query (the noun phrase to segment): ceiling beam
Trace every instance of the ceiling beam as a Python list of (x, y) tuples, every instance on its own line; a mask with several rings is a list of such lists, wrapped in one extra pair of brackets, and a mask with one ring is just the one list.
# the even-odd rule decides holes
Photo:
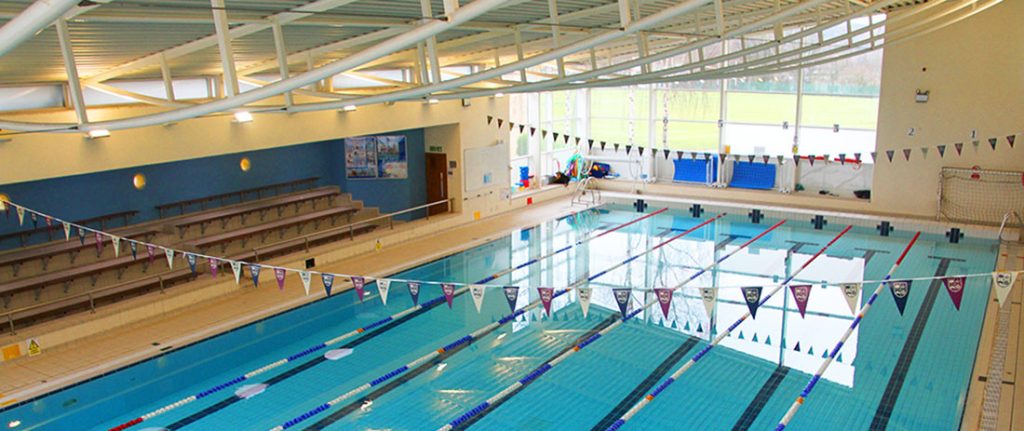
[[(211, 0), (212, 11), (216, 32), (216, 37), (222, 68), (223, 85), (227, 97), (232, 97), (239, 94), (239, 87), (231, 40), (229, 33), (230, 30), (227, 19), (227, 14), (224, 0)], [(165, 56), (161, 55), (160, 60), (166, 60)]]
[(76, 64), (66, 21), (62, 17), (56, 20), (56, 26), (58, 38), (67, 77), (68, 87), (70, 99), (79, 125), (88, 123), (88, 118), (81, 85)]
[(77, 0), (37, 0), (0, 28), (0, 57), (9, 52), (45, 29), (58, 18), (74, 8), (80, 2)]

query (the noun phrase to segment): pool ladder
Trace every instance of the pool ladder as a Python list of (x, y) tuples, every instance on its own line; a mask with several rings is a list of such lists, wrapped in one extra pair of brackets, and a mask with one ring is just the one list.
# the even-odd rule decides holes
[(1003, 238), (1003, 233), (1007, 225), (1010, 221), (1012, 215), (1017, 221), (1018, 225), (1022, 227), (1018, 234), (1018, 241), (1024, 242), (1024, 219), (1017, 211), (1011, 210), (1004, 215), (1000, 224), (997, 237), (1000, 242), (1005, 241)]
[(571, 204), (574, 205), (578, 204), (587, 206), (592, 205), (598, 205), (601, 201), (601, 193), (599, 189), (594, 188), (590, 188), (591, 182), (594, 178), (589, 175), (583, 179), (577, 182), (575, 191), (573, 193)]

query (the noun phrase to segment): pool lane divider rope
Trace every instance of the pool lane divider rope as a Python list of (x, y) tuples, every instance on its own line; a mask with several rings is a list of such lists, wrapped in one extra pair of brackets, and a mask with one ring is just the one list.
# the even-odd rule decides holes
[[(542, 364), (522, 378), (450, 422), (440, 427), (437, 431), (450, 431), (468, 425), (471, 420), (475, 421), (478, 416), (485, 413), (508, 397), (512, 395), (531, 383), (575, 353), (590, 345), (644, 310), (660, 302), (655, 299), (632, 311), (605, 328), (573, 346), (551, 360)], [(784, 224), (787, 220), (782, 220), (767, 229), (693, 274), (688, 278), (671, 289), (673, 293), (699, 277), (706, 272), (716, 267), (724, 261)], [(732, 241), (730, 238), (723, 241)]]
[[(709, 344), (702, 349), (669, 377), (660, 384), (650, 393), (636, 404), (605, 431), (616, 431), (642, 409), (650, 403), (662, 392), (705, 356), (708, 352), (719, 344), (723, 340), (730, 335), (733, 330), (751, 316), (751, 312), (747, 311)], [(848, 225), (826, 244), (821, 248), (808, 260), (778, 286), (761, 299), (757, 306), (763, 305), (804, 270), (850, 230), (852, 229), (852, 225)]]
[(777, 425), (775, 431), (781, 431), (785, 429), (828, 368), (832, 363), (845, 343), (870, 309), (873, 304), (890, 279), (916, 242), (921, 233), (917, 232), (905, 248), (900, 256), (893, 265), (882, 282), (880, 282), (866, 303), (861, 308), (857, 316), (837, 342), (826, 359), (811, 378)]
[[(542, 305), (542, 301), (537, 299), (494, 322), (480, 328), (475, 331), (418, 358), (381, 376), (353, 389), (271, 429), (271, 431), (281, 431), (292, 427), (343, 402), (408, 371), (417, 369), (422, 365), (427, 363), (450, 351), (470, 343), (490, 333), (529, 311)], [(673, 241), (687, 235), (724, 217), (726, 213), (720, 213), (715, 216), (704, 221), (695, 226), (672, 237), (639, 254), (629, 257), (610, 267), (586, 278), (582, 278), (565, 288), (556, 291), (552, 296), (552, 300), (569, 292), (573, 289), (590, 282), (613, 270), (626, 265), (641, 257), (653, 252)]]
[[(279, 367), (341, 342), (345, 340), (375, 329), (415, 312), (435, 307), (447, 301), (442, 295), (341, 335), (271, 363), (167, 405), (109, 429), (108, 431), (120, 431), (202, 398), (206, 397)], [(521, 269), (606, 235), (667, 211), (667, 207), (644, 215), (595, 235), (578, 240), (574, 243), (556, 250), (545, 255), (533, 258), (516, 266), (499, 272), (480, 280), (476, 284), (485, 283), (499, 278), (516, 270)], [(463, 294), (470, 289), (467, 285), (455, 291), (453, 297)]]

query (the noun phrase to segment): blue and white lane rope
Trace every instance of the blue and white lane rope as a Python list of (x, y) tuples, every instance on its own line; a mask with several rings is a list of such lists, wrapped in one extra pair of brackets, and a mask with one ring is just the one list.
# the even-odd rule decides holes
[(785, 429), (828, 368), (837, 356), (844, 344), (863, 319), (887, 283), (918, 239), (921, 233), (917, 232), (900, 255), (885, 277), (883, 282), (879, 283), (877, 287), (866, 303), (862, 307), (854, 320), (831, 351), (827, 358), (812, 377), (775, 428), (776, 431), (781, 431)]
[[(372, 330), (424, 308), (428, 308), (445, 301), (445, 297), (441, 296), (429, 300), (402, 311), (308, 348), (302, 351), (268, 364), (222, 383), (209, 388), (109, 429), (108, 431), (121, 431), (139, 423), (153, 418), (181, 406), (206, 397), (271, 370), (294, 361), (368, 331)], [(516, 270), (521, 269), (606, 235), (667, 211), (669, 208), (662, 208), (592, 236), (581, 239), (571, 244), (544, 255), (529, 260), (516, 266), (499, 272), (480, 280), (476, 284), (486, 283), (508, 274)], [(455, 291), (454, 295), (459, 295), (468, 290), (468, 285)]]
[[(641, 410), (670, 385), (678, 379), (724, 339), (737, 327), (750, 316), (751, 312), (747, 311), (709, 344), (702, 349), (669, 377), (663, 381), (650, 393), (638, 402), (619, 419), (608, 427), (606, 431), (616, 431)], [(772, 296), (782, 289), (851, 229), (853, 225), (848, 225), (792, 274), (760, 301), (758, 306), (764, 305)]]
[[(281, 431), (294, 426), (312, 417), (389, 380), (411, 369), (415, 369), (421, 365), (431, 361), (448, 351), (452, 350), (486, 335), (509, 322), (542, 304), (541, 300), (537, 299), (496, 321), (482, 327), (473, 332), (416, 359), (411, 362), (351, 390), (271, 429), (271, 431)], [(553, 294), (552, 299), (556, 298), (615, 269), (626, 265), (640, 257), (644, 256), (675, 240), (691, 233), (725, 216), (725, 213), (719, 213), (714, 217), (708, 219), (697, 225), (678, 234), (639, 254), (630, 257), (594, 275), (577, 281)]]
[[(548, 362), (542, 364), (522, 378), (507, 387), (452, 421), (440, 427), (437, 431), (450, 431), (476, 416), (482, 413), (492, 406), (498, 403), (524, 386), (537, 379), (575, 353), (590, 345), (644, 310), (658, 303), (656, 298), (640, 307), (574, 346)], [(786, 220), (782, 220), (762, 232), (692, 275), (681, 283), (671, 288), (672, 293), (682, 288), (706, 272), (717, 266), (727, 259), (763, 237), (786, 222)]]

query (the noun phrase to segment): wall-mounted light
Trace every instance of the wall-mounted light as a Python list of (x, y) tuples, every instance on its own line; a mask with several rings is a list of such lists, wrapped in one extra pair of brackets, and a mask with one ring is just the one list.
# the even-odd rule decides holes
[(438, 104), (439, 102), (439, 100), (435, 98), (428, 98), (425, 103), (433, 105), (434, 104)]
[(138, 173), (133, 176), (133, 185), (136, 190), (143, 190), (147, 184), (147, 180), (145, 175), (141, 173)]
[(244, 157), (240, 160), (239, 165), (240, 169), (244, 172), (248, 172), (251, 168), (251, 162), (249, 158), (245, 157)]
[(342, 111), (346, 112), (350, 112), (358, 110), (356, 105), (345, 105), (342, 109)]
[(500, 98), (504, 97), (504, 93), (500, 92), (496, 93), (494, 95), (495, 98)]
[(110, 136), (110, 131), (106, 129), (95, 129), (87, 131), (86, 136), (90, 139), (96, 139), (105, 138)]
[(234, 121), (237, 123), (248, 123), (253, 121), (253, 115), (248, 111), (239, 111), (234, 113)]

